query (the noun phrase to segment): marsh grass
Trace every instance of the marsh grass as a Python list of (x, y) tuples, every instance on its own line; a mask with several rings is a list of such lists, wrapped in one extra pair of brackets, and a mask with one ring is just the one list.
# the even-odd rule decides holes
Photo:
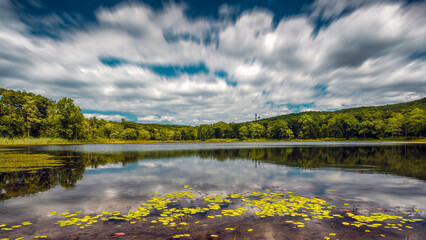
[(14, 139), (8, 138), (0, 138), (0, 145), (34, 145), (53, 144), (70, 144), (74, 142), (65, 139), (57, 138), (12, 138)]
[(0, 173), (8, 172), (27, 171), (32, 171), (41, 169), (46, 168), (50, 168), (59, 166), (63, 165), (61, 161), (54, 159), (51, 155), (45, 154), (22, 154), (6, 152), (0, 152)]

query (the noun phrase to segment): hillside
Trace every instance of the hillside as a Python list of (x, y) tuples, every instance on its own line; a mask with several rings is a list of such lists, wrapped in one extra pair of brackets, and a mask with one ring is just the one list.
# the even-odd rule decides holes
[(344, 109), (339, 110), (335, 111), (315, 111), (295, 113), (281, 115), (269, 118), (262, 119), (262, 121), (288, 120), (294, 118), (296, 118), (302, 115), (309, 115), (313, 116), (318, 115), (324, 115), (344, 113), (351, 114), (358, 113), (362, 111), (388, 111), (404, 113), (411, 109), (416, 108), (422, 109), (426, 111), (426, 97), (421, 99), (413, 101), (403, 103), (393, 104), (378, 106), (360, 107)]
[(150, 124), (144, 124), (122, 119), (121, 122), (108, 121), (94, 117), (85, 118), (81, 111), (80, 107), (74, 104), (73, 99), (65, 97), (58, 101), (36, 94), (0, 88), (0, 138), (12, 139), (17, 138), (46, 138), (71, 140), (98, 141), (145, 141), (149, 140), (162, 141), (168, 141), (222, 139), (296, 139), (321, 139), (325, 138), (364, 139), (378, 139), (400, 137), (407, 139), (418, 139), (426, 135), (426, 98), (410, 102), (383, 106), (350, 108), (332, 112), (306, 112), (289, 114), (261, 120), (256, 122), (232, 123), (219, 122), (212, 124), (204, 124), (196, 126)]

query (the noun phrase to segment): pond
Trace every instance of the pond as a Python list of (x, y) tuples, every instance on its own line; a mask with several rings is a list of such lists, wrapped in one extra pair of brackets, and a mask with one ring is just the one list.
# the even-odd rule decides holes
[[(426, 229), (426, 144), (418, 143), (342, 142), (313, 142), (283, 143), (169, 143), (147, 144), (98, 144), (6, 147), (0, 149), (0, 200), (0, 238), (21, 239), (45, 238), (50, 239), (105, 239), (109, 238), (132, 239), (350, 239), (422, 239)], [(18, 164), (11, 161), (18, 158), (30, 160)]]

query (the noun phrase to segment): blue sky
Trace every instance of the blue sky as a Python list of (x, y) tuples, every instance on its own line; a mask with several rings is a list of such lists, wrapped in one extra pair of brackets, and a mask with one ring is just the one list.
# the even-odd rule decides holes
[(426, 97), (426, 3), (422, 1), (368, 0), (259, 1), (253, 0), (231, 1), (216, 0), (196, 1), (127, 1), (97, 0), (86, 1), (28, 0), (0, 0), (0, 87), (29, 91), (58, 100), (63, 97), (72, 97), (87, 117), (95, 116), (109, 120), (119, 121), (123, 118), (144, 123), (168, 123), (196, 125), (220, 121), (237, 122), (251, 120), (256, 112), (262, 118), (300, 111), (329, 110), (368, 105), (378, 105), (408, 101)]

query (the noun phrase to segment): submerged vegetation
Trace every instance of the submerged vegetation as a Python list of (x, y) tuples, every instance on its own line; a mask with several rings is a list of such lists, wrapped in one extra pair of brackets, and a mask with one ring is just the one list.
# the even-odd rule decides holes
[(47, 154), (30, 154), (14, 153), (0, 152), (0, 173), (4, 173), (20, 171), (32, 171), (41, 169), (46, 168), (50, 168), (59, 166), (63, 165), (62, 161), (52, 158), (52, 156)]
[[(114, 236), (127, 234), (122, 230), (127, 230), (128, 235), (138, 227), (158, 232), (157, 228), (163, 229), (166, 227), (170, 229), (159, 231), (170, 236), (163, 236), (167, 239), (191, 238), (195, 239), (206, 238), (223, 238), (233, 232), (237, 233), (244, 238), (255, 236), (257, 231), (263, 231), (256, 224), (249, 226), (232, 223), (224, 227), (227, 218), (248, 219), (274, 219), (279, 218), (281, 224), (293, 229), (308, 228), (314, 228), (316, 224), (324, 224), (333, 226), (324, 231), (316, 232), (316, 238), (331, 239), (352, 228), (358, 228), (369, 237), (385, 237), (384, 232), (394, 235), (398, 231), (409, 231), (417, 227), (416, 223), (424, 220), (404, 212), (380, 211), (363, 214), (354, 209), (347, 203), (330, 204), (326, 200), (316, 197), (311, 198), (297, 195), (285, 189), (276, 189), (247, 193), (216, 194), (198, 190), (198, 186), (185, 185), (183, 191), (170, 193), (163, 193), (156, 191), (156, 195), (138, 206), (136, 210), (131, 210), (126, 213), (115, 210), (110, 210), (93, 214), (85, 215), (83, 211), (71, 212), (65, 212), (51, 211), (50, 215), (58, 226), (75, 232), (89, 228), (95, 231), (97, 226), (107, 223), (120, 227), (122, 231), (112, 234)], [(20, 224), (9, 226), (1, 223), (1, 232), (13, 232), (32, 224), (29, 220)], [(46, 234), (34, 236), (38, 238), (50, 237)], [(425, 212), (414, 208), (414, 211), (420, 213)], [(53, 237), (64, 237), (57, 234)], [(406, 232), (403, 236), (411, 236)], [(62, 235), (66, 231), (59, 231)], [(212, 230), (209, 226), (215, 226)]]
[(11, 143), (46, 144), (53, 143), (86, 142), (154, 141), (199, 141), (231, 139), (237, 140), (258, 139), (290, 140), (295, 139), (324, 139), (328, 138), (341, 139), (420, 139), (426, 135), (426, 98), (412, 102), (378, 107), (367, 107), (351, 109), (346, 109), (334, 112), (310, 112), (284, 115), (273, 118), (243, 123), (229, 123), (221, 122), (196, 126), (149, 124), (142, 124), (123, 119), (119, 122), (108, 121), (94, 117), (85, 119), (79, 107), (75, 105), (72, 99), (64, 98), (56, 102), (43, 96), (30, 93), (0, 88), (0, 144)]

